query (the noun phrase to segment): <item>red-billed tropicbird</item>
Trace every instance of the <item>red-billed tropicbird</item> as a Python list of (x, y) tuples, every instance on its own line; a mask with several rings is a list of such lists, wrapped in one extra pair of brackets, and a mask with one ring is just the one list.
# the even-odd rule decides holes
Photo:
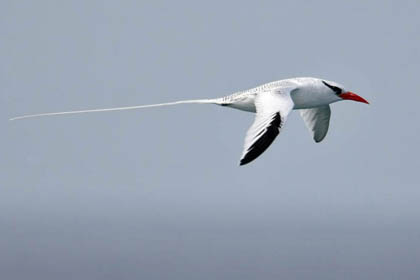
[(213, 104), (219, 105), (256, 113), (254, 122), (246, 134), (242, 156), (240, 160), (240, 165), (246, 164), (252, 161), (262, 154), (272, 143), (285, 123), (289, 113), (294, 109), (299, 110), (302, 117), (306, 125), (312, 134), (315, 142), (321, 142), (327, 134), (331, 112), (329, 104), (339, 101), (346, 100), (351, 100), (369, 104), (366, 100), (352, 92), (348, 91), (338, 83), (316, 78), (307, 77), (303, 78), (294, 78), (281, 80), (268, 83), (248, 90), (238, 92), (224, 97), (211, 99), (189, 100), (158, 104), (111, 108), (73, 111), (26, 115), (13, 118), (11, 120), (45, 116), (83, 113), (113, 111), (136, 109), (172, 105), (190, 103)]

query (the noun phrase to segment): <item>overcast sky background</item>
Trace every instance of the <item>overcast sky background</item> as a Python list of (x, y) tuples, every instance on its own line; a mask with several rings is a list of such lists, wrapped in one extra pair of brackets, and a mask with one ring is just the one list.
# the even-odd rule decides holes
[[(252, 2), (200, 1), (66, 1), (6, 1), (0, 3), (0, 126), (2, 133), (0, 140), (0, 270), (3, 279), (365, 279), (420, 279), (420, 246), (419, 121), (420, 3), (416, 1), (277, 1)], [(210, 105), (184, 105), (155, 109), (43, 118), (9, 122), (8, 118), (22, 114), (155, 103), (185, 99), (218, 97), (267, 82), (297, 76), (315, 76), (338, 82), (370, 101), (371, 105), (353, 102), (333, 103), (330, 131), (323, 143), (315, 144), (296, 111), (292, 113), (284, 130), (271, 147), (256, 161), (244, 167), (238, 167), (245, 133), (253, 120), (253, 114)]]

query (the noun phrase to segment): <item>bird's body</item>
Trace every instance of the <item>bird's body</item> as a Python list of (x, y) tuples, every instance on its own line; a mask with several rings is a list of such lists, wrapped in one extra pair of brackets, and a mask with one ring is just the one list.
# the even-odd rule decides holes
[[(313, 78), (294, 78), (292, 79), (288, 79), (280, 80), (264, 84), (254, 88), (243, 91), (240, 91), (222, 98), (216, 99), (217, 103), (221, 101), (223, 106), (227, 106), (244, 111), (256, 112), (255, 102), (255, 98), (259, 95), (269, 92), (284, 91), (289, 91), (294, 104), (293, 109), (302, 109), (313, 108), (341, 100), (335, 96), (330, 96), (324, 89), (325, 85), (319, 84), (319, 79)], [(332, 84), (337, 84), (332, 82), (328, 82)]]
[(125, 107), (102, 109), (85, 110), (27, 115), (11, 119), (13, 120), (34, 117), (69, 114), (125, 110), (191, 103), (214, 104), (237, 109), (256, 113), (256, 117), (254, 122), (248, 131), (245, 140), (244, 148), (240, 163), (242, 165), (249, 163), (263, 153), (271, 144), (279, 133), (285, 122), (289, 113), (293, 110), (299, 109), (308, 129), (312, 132), (314, 140), (319, 143), (326, 135), (328, 130), (331, 111), (329, 104), (346, 99), (367, 103), (369, 103), (359, 96), (351, 92), (347, 91), (340, 85), (336, 83), (316, 78), (305, 77), (280, 80), (264, 84), (260, 86), (247, 90), (238, 92), (224, 97), (212, 99), (188, 100), (158, 104)]

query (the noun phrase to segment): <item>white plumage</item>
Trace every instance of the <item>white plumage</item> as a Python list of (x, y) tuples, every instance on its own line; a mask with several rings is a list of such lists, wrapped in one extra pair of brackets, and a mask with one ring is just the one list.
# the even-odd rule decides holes
[(354, 93), (347, 91), (340, 85), (336, 83), (316, 78), (294, 78), (271, 82), (248, 90), (238, 92), (224, 97), (212, 99), (188, 100), (167, 103), (100, 109), (84, 110), (26, 115), (13, 118), (9, 120), (14, 120), (37, 117), (59, 115), (99, 112), (128, 110), (155, 107), (189, 103), (214, 104), (257, 113), (254, 122), (249, 129), (246, 135), (242, 156), (240, 161), (240, 165), (246, 164), (252, 161), (264, 152), (271, 144), (280, 132), (286, 121), (289, 113), (294, 109), (299, 109), (302, 117), (306, 125), (312, 134), (315, 141), (319, 142), (324, 139), (328, 131), (329, 123), (331, 112), (329, 104), (346, 99), (366, 103), (367, 101)]

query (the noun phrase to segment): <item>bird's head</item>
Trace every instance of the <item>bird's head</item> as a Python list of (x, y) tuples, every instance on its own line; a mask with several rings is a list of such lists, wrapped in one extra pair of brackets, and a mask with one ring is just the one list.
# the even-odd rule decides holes
[(356, 94), (350, 91), (345, 90), (342, 86), (336, 83), (330, 81), (322, 80), (323, 85), (328, 89), (330, 94), (334, 94), (338, 99), (337, 101), (347, 100), (351, 100), (364, 103), (369, 104), (369, 102), (363, 98)]

